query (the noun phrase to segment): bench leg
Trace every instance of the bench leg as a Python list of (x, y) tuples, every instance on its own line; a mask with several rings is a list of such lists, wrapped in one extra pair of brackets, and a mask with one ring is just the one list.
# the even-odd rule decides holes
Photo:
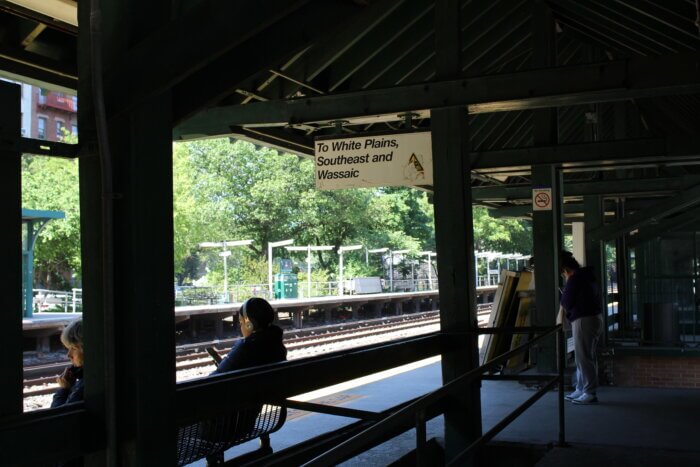
[(265, 434), (260, 436), (259, 441), (260, 439), (260, 449), (270, 449), (271, 447), (269, 434)]
[(224, 455), (223, 453), (219, 453), (214, 455), (208, 456), (206, 458), (206, 465), (208, 466), (212, 466), (223, 465), (224, 463)]

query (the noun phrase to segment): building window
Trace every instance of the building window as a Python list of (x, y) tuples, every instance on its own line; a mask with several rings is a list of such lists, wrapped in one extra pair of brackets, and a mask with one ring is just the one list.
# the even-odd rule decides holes
[(75, 136), (79, 135), (78, 134), (78, 129), (77, 125), (73, 124), (72, 126), (71, 124), (71, 134)]
[(59, 121), (57, 121), (55, 122), (56, 128), (56, 138), (59, 139), (63, 136), (63, 134), (61, 130), (62, 129), (64, 125), (63, 122)]
[(47, 119), (43, 117), (39, 117), (37, 123), (37, 138), (40, 139), (46, 139), (46, 129)]

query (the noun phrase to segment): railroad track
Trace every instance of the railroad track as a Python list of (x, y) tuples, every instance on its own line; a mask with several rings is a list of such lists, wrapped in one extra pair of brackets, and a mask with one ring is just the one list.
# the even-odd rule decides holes
[[(348, 340), (380, 335), (413, 328), (431, 325), (439, 323), (439, 311), (434, 311), (345, 323), (297, 330), (293, 329), (285, 330), (285, 345), (288, 350), (294, 350), (331, 344)], [(176, 370), (180, 371), (193, 369), (212, 365), (211, 358), (203, 349), (210, 347), (215, 347), (220, 354), (224, 355), (229, 351), (231, 346), (238, 338), (227, 339), (203, 342), (178, 346), (176, 350)], [(70, 364), (66, 362), (50, 363), (25, 368), (24, 375), (24, 397), (30, 397), (54, 393), (57, 387), (55, 383), (56, 377)], [(479, 304), (477, 311), (482, 321), (490, 311), (490, 304)]]

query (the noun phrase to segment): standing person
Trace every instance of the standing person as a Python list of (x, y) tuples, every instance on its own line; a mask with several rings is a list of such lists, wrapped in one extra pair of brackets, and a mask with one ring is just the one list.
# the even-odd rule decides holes
[(589, 404), (598, 402), (596, 391), (598, 384), (598, 367), (596, 357), (596, 347), (603, 328), (602, 306), (600, 292), (591, 268), (587, 267), (581, 267), (571, 252), (563, 251), (560, 258), (560, 267), (566, 282), (560, 301), (566, 313), (566, 317), (571, 324), (573, 333), (576, 368), (576, 386), (575, 391), (567, 395), (566, 399), (576, 404)]
[(56, 380), (60, 388), (54, 395), (51, 407), (59, 407), (65, 404), (83, 400), (83, 343), (82, 320), (79, 318), (69, 324), (63, 331), (61, 335), (61, 341), (68, 350), (67, 355), (71, 362), (72, 366), (65, 369), (63, 373)]

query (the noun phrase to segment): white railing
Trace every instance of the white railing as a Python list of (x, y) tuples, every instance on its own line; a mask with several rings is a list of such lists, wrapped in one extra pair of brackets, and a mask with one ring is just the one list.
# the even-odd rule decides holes
[[(230, 284), (227, 294), (221, 287), (175, 286), (175, 299), (177, 305), (190, 305), (238, 303), (255, 296), (270, 298), (268, 283), (252, 284), (242, 284)], [(34, 289), (34, 309), (40, 312), (60, 309), (66, 312), (78, 312), (82, 310), (82, 288), (74, 288), (70, 291), (56, 291), (45, 289)], [(297, 298), (308, 298), (339, 295), (338, 281), (319, 282), (311, 282), (311, 290), (309, 295), (309, 283), (302, 280), (297, 283)], [(438, 290), (438, 279), (420, 278), (422, 279), (394, 279), (393, 284), (393, 292), (399, 292)], [(479, 276), (477, 280), (477, 287), (498, 286), (499, 275), (492, 274), (487, 276)], [(381, 278), (382, 287), (384, 292), (390, 292), (390, 280)], [(346, 289), (345, 293), (352, 293)], [(347, 279), (346, 284), (351, 280)]]
[(45, 289), (33, 289), (33, 305), (35, 310), (39, 312), (55, 311), (70, 312), (68, 311), (77, 312), (82, 308), (82, 289), (73, 289), (70, 291), (60, 291)]
[(477, 281), (477, 287), (494, 287), (498, 285), (499, 278), (499, 274), (488, 274), (490, 275), (478, 276)]

